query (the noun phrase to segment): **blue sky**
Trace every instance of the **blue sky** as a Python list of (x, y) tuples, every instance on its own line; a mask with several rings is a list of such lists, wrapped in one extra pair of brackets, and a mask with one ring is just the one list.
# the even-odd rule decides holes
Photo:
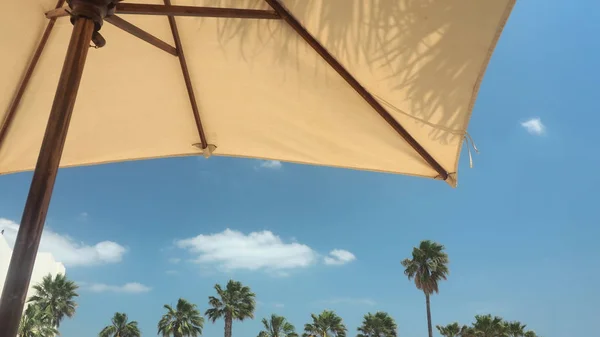
[[(387, 311), (398, 321), (401, 336), (426, 335), (424, 296), (403, 275), (400, 262), (421, 239), (432, 239), (445, 245), (450, 258), (451, 278), (440, 286), (440, 294), (432, 298), (433, 324), (470, 323), (476, 313), (490, 313), (521, 321), (545, 337), (589, 335), (589, 324), (600, 316), (597, 281), (600, 276), (599, 216), (596, 210), (600, 163), (594, 141), (600, 119), (598, 112), (600, 6), (597, 1), (523, 1), (518, 2), (495, 52), (482, 85), (469, 130), (482, 154), (474, 156), (474, 169), (468, 169), (468, 156), (463, 152), (459, 189), (452, 189), (442, 182), (401, 176), (290, 164), (266, 165), (261, 161), (225, 158), (184, 158), (136, 162), (61, 170), (47, 220), (47, 237), (64, 245), (60, 253), (70, 278), (82, 284), (77, 315), (60, 326), (63, 337), (95, 336), (117, 310), (138, 321), (145, 336), (154, 336), (164, 303), (174, 304), (180, 296), (194, 302), (204, 311), (215, 284), (234, 278), (252, 287), (259, 301), (255, 320), (234, 324), (234, 336), (255, 337), (260, 329), (260, 319), (274, 312), (285, 316), (300, 329), (311, 314), (330, 307), (343, 317), (352, 335), (366, 312)], [(0, 176), (0, 218), (19, 222), (31, 173)], [(223, 322), (205, 324), (204, 336), (221, 336)], [(239, 268), (233, 260), (251, 251), (256, 257), (245, 261), (253, 270)], [(325, 259), (335, 249), (351, 252), (338, 258)], [(212, 251), (194, 251), (199, 241)], [(189, 261), (200, 257), (212, 263), (197, 264)], [(261, 239), (263, 246), (251, 245)], [(282, 254), (268, 254), (275, 249)]]

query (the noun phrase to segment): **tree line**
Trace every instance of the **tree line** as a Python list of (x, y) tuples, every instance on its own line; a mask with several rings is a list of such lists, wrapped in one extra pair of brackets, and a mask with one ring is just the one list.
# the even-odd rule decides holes
[[(175, 307), (164, 304), (165, 313), (157, 323), (157, 334), (166, 337), (200, 337), (205, 321), (205, 317), (213, 323), (220, 319), (224, 320), (224, 337), (232, 337), (232, 322), (253, 319), (256, 305), (256, 296), (249, 287), (238, 281), (231, 280), (223, 287), (217, 283), (214, 287), (216, 294), (208, 298), (209, 308), (203, 315), (196, 305), (180, 297)], [(33, 287), (35, 294), (28, 300), (29, 304), (21, 320), (18, 335), (22, 337), (53, 337), (57, 335), (62, 320), (75, 314), (77, 305), (75, 301), (78, 286), (63, 275), (58, 273), (54, 278), (50, 275), (45, 276), (41, 282)], [(405, 275), (425, 294), (428, 336), (433, 337), (431, 313), (431, 296), (439, 292), (439, 282), (446, 280), (449, 273), (449, 259), (442, 244), (426, 240), (412, 250), (412, 257), (401, 261)], [(489, 315), (477, 315), (471, 325), (461, 325), (457, 322), (442, 326), (435, 326), (443, 337), (538, 337), (532, 330), (526, 330), (526, 325), (516, 321), (508, 322), (500, 317)], [(326, 310), (318, 314), (311, 314), (311, 322), (304, 325), (302, 337), (347, 337), (347, 329), (341, 317), (333, 311)], [(398, 337), (398, 327), (394, 319), (386, 312), (366, 313), (355, 337)], [(126, 313), (115, 313), (108, 325), (99, 332), (98, 337), (141, 337), (141, 332), (136, 321), (130, 321)], [(258, 333), (257, 337), (299, 337), (295, 327), (284, 317), (273, 314), (269, 317), (262, 319), (263, 330)]]
[(435, 326), (443, 337), (537, 337), (536, 333), (531, 330), (526, 330), (526, 325), (518, 321), (506, 321), (500, 317), (489, 315), (475, 315), (475, 321), (469, 326), (465, 325), (461, 325), (457, 322), (452, 323), (445, 326)]

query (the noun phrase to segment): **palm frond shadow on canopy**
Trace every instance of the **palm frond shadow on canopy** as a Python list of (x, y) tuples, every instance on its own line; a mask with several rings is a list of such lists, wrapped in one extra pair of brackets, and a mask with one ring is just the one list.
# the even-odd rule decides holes
[[(463, 113), (472, 109), (478, 86), (492, 50), (487, 53), (472, 53), (474, 47), (480, 42), (472, 38), (473, 32), (483, 25), (496, 26), (505, 22), (485, 22), (487, 17), (474, 15), (490, 4), (464, 1), (413, 0), (389, 1), (306, 0), (302, 1), (286, 1), (287, 7), (330, 52), (348, 69), (360, 68), (369, 70), (355, 75), (363, 84), (373, 77), (387, 90), (392, 91), (389, 96), (381, 99), (394, 107), (392, 111), (413, 117), (411, 122), (422, 127), (433, 126), (428, 132), (429, 138), (443, 144), (462, 140), (469, 115)], [(299, 50), (310, 48), (302, 39), (289, 39), (287, 33), (290, 28), (276, 21), (218, 19), (220, 28), (219, 41), (224, 45), (234, 41), (239, 44), (239, 52), (236, 56), (251, 64), (253, 56), (261, 53), (260, 45), (249, 51), (244, 35), (261, 34), (255, 37), (264, 41), (264, 46), (271, 42), (278, 44), (277, 54), (272, 55), (273, 64), (289, 63), (300, 64)], [(265, 1), (255, 0), (238, 1), (232, 0), (208, 0), (201, 3), (212, 6), (266, 9)], [(268, 26), (270, 35), (264, 36), (264, 30), (257, 29), (257, 25)], [(510, 9), (506, 2), (498, 1), (496, 7)], [(322, 84), (326, 78), (314, 78), (315, 85)], [(211, 19), (199, 18), (198, 29), (202, 29), (202, 21)], [(377, 93), (378, 87), (366, 87), (372, 92)], [(507, 19), (504, 15), (496, 19), (500, 21)], [(315, 61), (321, 57), (315, 54)]]

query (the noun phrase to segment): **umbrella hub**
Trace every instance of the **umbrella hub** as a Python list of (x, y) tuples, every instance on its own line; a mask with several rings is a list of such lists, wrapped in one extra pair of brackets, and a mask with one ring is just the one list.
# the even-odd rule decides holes
[(78, 18), (84, 18), (92, 20), (95, 26), (94, 33), (92, 37), (92, 40), (97, 47), (103, 47), (106, 42), (99, 32), (102, 26), (105, 17), (113, 15), (117, 4), (120, 0), (66, 0), (70, 8), (71, 23), (75, 23)]

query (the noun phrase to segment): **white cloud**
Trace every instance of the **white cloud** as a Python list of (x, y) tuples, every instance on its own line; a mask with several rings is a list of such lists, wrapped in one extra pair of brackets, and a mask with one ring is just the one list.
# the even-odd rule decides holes
[(237, 231), (227, 229), (220, 233), (205, 235), (200, 235), (191, 238), (175, 241), (177, 246), (197, 255), (195, 261), (198, 263), (215, 265), (224, 270), (263, 270), (278, 273), (297, 268), (307, 267), (317, 261), (317, 253), (307, 245), (294, 242), (286, 243), (279, 237), (269, 231), (254, 232), (247, 234)]
[(339, 249), (335, 249), (330, 252), (328, 256), (324, 257), (324, 260), (325, 264), (330, 265), (342, 265), (353, 261), (356, 259), (355, 255), (348, 251)]
[(368, 298), (333, 298), (335, 299), (331, 299), (318, 302), (319, 305), (355, 305), (372, 306), (376, 304), (377, 303), (373, 300)]
[(168, 270), (164, 273), (171, 275), (174, 275), (179, 273), (175, 270)]
[(167, 261), (169, 261), (169, 263), (173, 264), (177, 264), (182, 260), (179, 258), (171, 258)]
[(282, 163), (280, 161), (272, 160), (265, 160), (267, 161), (262, 161), (260, 165), (261, 168), (272, 169), (276, 170), (281, 168), (282, 167)]
[(81, 221), (84, 221), (88, 219), (89, 215), (87, 212), (82, 212), (78, 215), (78, 219)]
[(521, 126), (527, 130), (530, 134), (535, 135), (541, 135), (545, 133), (545, 129), (546, 129), (545, 125), (542, 123), (540, 118), (532, 118), (522, 123), (521, 122)]
[[(43, 232), (39, 249), (39, 252), (44, 252), (51, 253), (57, 261), (63, 263), (66, 267), (86, 266), (120, 262), (123, 256), (126, 252), (126, 248), (115, 242), (111, 241), (103, 241), (93, 245), (89, 245), (79, 242), (68, 236), (59, 234), (47, 228)], [(11, 220), (0, 218), (0, 229), (4, 229), (4, 236), (6, 240), (12, 248), (16, 239), (19, 225)]]
[(127, 283), (123, 285), (109, 285), (101, 283), (89, 283), (81, 282), (77, 284), (79, 284), (82, 289), (91, 291), (92, 292), (102, 293), (103, 292), (126, 293), (131, 293), (133, 294), (150, 292), (151, 288), (147, 286), (137, 282)]

